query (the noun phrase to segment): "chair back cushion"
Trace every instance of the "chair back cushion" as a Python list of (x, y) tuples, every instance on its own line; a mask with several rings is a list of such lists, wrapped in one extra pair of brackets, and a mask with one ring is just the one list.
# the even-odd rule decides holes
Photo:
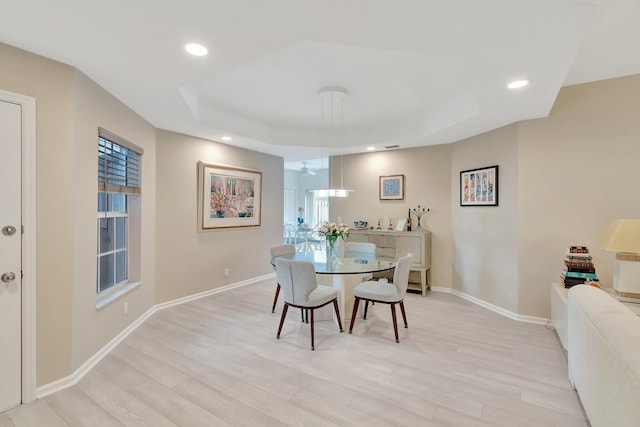
[(295, 261), (282, 258), (275, 258), (277, 280), (282, 289), (284, 301), (291, 304), (299, 305), (303, 305), (307, 303), (309, 295), (317, 288), (317, 281), (313, 264), (305, 261)]
[(345, 245), (345, 251), (351, 251), (369, 253), (375, 253), (376, 247), (375, 243), (357, 242), (347, 242)]
[(398, 260), (396, 265), (393, 279), (393, 283), (396, 287), (398, 291), (398, 294), (403, 296), (406, 292), (408, 286), (408, 282), (412, 258), (412, 254), (408, 254)]
[(270, 253), (272, 258), (276, 257), (295, 253), (295, 246), (291, 244), (287, 244), (285, 245), (281, 245), (273, 247), (270, 249)]

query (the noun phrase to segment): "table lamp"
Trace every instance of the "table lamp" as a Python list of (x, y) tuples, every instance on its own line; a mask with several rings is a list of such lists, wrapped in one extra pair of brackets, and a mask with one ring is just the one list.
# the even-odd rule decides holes
[(613, 286), (615, 293), (622, 297), (640, 299), (640, 219), (618, 219), (610, 225), (600, 241), (600, 246), (603, 250), (616, 252), (616, 257), (614, 261), (613, 276)]

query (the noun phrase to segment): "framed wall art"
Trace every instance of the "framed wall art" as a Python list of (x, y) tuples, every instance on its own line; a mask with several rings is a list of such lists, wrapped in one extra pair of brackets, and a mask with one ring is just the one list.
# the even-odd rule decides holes
[(379, 176), (379, 200), (404, 200), (404, 195), (405, 179), (404, 175), (393, 175), (389, 176)]
[(223, 228), (261, 226), (261, 218), (262, 172), (223, 165), (218, 165), (199, 162), (198, 167), (198, 202), (200, 230)]
[(460, 172), (460, 206), (498, 206), (498, 165), (476, 169), (468, 170)]

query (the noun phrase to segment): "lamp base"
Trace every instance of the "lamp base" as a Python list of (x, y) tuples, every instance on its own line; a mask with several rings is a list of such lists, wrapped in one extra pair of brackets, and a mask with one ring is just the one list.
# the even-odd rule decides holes
[(617, 252), (615, 262), (614, 260), (613, 279), (613, 287), (617, 295), (626, 298), (640, 299), (640, 255), (632, 253)]

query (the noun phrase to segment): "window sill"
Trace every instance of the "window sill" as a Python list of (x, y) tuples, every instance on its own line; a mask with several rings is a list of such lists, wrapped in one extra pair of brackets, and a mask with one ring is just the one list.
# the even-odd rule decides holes
[(96, 305), (96, 309), (100, 310), (114, 301), (141, 285), (142, 282), (133, 282), (125, 285), (111, 293), (107, 295), (97, 297)]

